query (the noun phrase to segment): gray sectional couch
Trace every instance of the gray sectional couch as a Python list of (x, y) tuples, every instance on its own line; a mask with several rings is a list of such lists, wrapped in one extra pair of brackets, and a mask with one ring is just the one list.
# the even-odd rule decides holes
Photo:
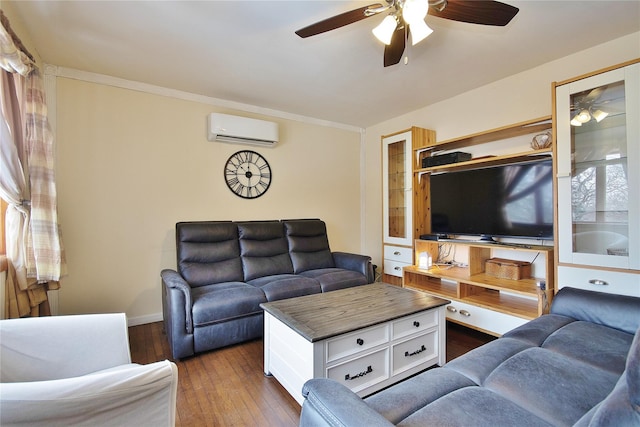
[(640, 298), (581, 290), (569, 287), (561, 289), (553, 301), (550, 314), (537, 318), (491, 342), (451, 361), (442, 367), (429, 370), (366, 398), (362, 399), (337, 382), (325, 379), (312, 379), (303, 388), (304, 401), (300, 426), (492, 426), (640, 426)]
[(261, 337), (263, 333), (263, 311), (260, 307), (261, 303), (366, 284), (374, 282), (374, 270), (369, 256), (330, 251), (325, 222), (318, 219), (235, 222), (229, 221), (183, 222), (176, 224), (177, 270), (166, 269), (161, 272), (163, 287), (162, 299), (165, 329), (174, 359), (183, 358), (201, 352)]

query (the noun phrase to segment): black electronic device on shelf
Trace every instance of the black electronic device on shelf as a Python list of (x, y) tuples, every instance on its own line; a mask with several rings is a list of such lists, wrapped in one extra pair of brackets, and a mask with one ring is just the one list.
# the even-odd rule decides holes
[(422, 168), (438, 166), (455, 163), (471, 160), (473, 156), (469, 153), (461, 152), (453, 152), (449, 153), (433, 156), (423, 158), (422, 163)]

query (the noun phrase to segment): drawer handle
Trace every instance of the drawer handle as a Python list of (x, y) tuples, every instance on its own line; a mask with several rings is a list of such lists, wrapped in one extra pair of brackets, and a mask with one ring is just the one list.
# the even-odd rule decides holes
[(426, 347), (423, 345), (422, 344), (421, 348), (411, 353), (410, 354), (407, 350), (405, 353), (405, 357), (410, 357), (419, 354), (424, 351), (426, 351)]
[(590, 285), (591, 284), (605, 286), (609, 285), (607, 281), (596, 279), (593, 279), (589, 280)]
[(455, 307), (451, 306), (447, 306), (447, 310), (450, 312), (454, 313), (458, 311), (457, 310)]
[(348, 374), (345, 375), (345, 381), (357, 379), (357, 378), (362, 377), (372, 372), (373, 372), (373, 370), (371, 366), (368, 366), (366, 370), (357, 374), (352, 376)]
[(418, 327), (420, 327), (420, 322), (418, 321), (414, 321), (413, 324), (413, 326)]
[(365, 343), (364, 342), (363, 339), (359, 338), (357, 338), (356, 343), (361, 346)]
[(396, 250), (393, 254), (397, 256), (401, 255), (401, 252), (397, 251)]
[(464, 316), (469, 317), (471, 316), (470, 312), (469, 312), (466, 310), (460, 310), (459, 313)]
[(402, 269), (398, 266), (397, 266), (393, 268), (395, 269), (393, 270), (399, 271)]

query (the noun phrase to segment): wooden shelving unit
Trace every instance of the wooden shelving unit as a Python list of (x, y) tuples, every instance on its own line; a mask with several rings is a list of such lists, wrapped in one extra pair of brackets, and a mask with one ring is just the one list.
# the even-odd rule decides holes
[[(435, 260), (439, 251), (439, 246), (445, 244), (467, 246), (468, 252), (467, 267), (462, 267), (443, 265), (435, 265), (429, 269), (421, 269), (416, 266), (405, 267), (403, 286), (424, 291), (441, 297), (466, 303), (526, 319), (532, 319), (545, 313), (553, 296), (553, 248), (548, 246), (506, 246), (487, 243), (455, 241), (433, 241), (415, 240), (416, 260), (421, 252), (429, 252)], [(535, 278), (525, 278), (518, 280), (499, 278), (485, 273), (485, 262), (492, 257), (492, 253), (497, 250), (506, 251), (535, 253), (544, 257), (545, 271), (544, 276)], [(543, 292), (537, 285), (538, 280), (549, 284)]]
[[(548, 312), (556, 287), (554, 276), (554, 248), (546, 246), (499, 245), (466, 241), (430, 241), (416, 240), (414, 246), (414, 265), (403, 267), (403, 286), (427, 292), (453, 301), (447, 312), (448, 320), (463, 324), (492, 334), (499, 335), (509, 329)], [(457, 138), (413, 147), (414, 200), (414, 236), (430, 233), (431, 202), (430, 185), (431, 174), (442, 173), (535, 160), (537, 158), (553, 156), (553, 146), (544, 149), (523, 151), (524, 142), (541, 133), (552, 131), (552, 119), (551, 115)], [(544, 273), (540, 273), (542, 277), (517, 280), (501, 279), (485, 273), (485, 262), (498, 250), (502, 253), (510, 250), (514, 251), (514, 259), (521, 258), (528, 252), (542, 255), (544, 259)], [(438, 258), (438, 248), (441, 244), (464, 245), (468, 250), (468, 259), (465, 267), (435, 266), (430, 269), (421, 269), (417, 267), (420, 252), (428, 251), (434, 260)], [(426, 168), (422, 168), (422, 160), (433, 153), (459, 150), (488, 143), (486, 155), (464, 162)], [(512, 153), (493, 155), (489, 151), (492, 143), (513, 138), (519, 148)], [(540, 279), (546, 283), (546, 289), (541, 291), (536, 284)]]

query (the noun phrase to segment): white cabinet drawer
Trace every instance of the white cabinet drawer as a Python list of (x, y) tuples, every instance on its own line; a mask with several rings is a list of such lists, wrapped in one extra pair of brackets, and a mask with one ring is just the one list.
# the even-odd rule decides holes
[(384, 273), (390, 275), (396, 276), (402, 278), (403, 276), (403, 268), (412, 264), (406, 263), (389, 260), (385, 258), (384, 263)]
[(387, 260), (396, 261), (408, 264), (412, 264), (413, 260), (412, 252), (413, 252), (412, 248), (406, 247), (391, 246), (385, 245), (384, 248), (384, 259)]
[(636, 274), (623, 272), (571, 267), (567, 266), (559, 266), (557, 283), (559, 288), (566, 287), (571, 287), (595, 291), (625, 295), (640, 297), (640, 273)]
[(326, 347), (327, 351), (327, 364), (337, 360), (389, 342), (389, 324), (383, 324), (338, 337), (327, 341)]
[(386, 347), (378, 351), (371, 353), (350, 361), (328, 368), (326, 376), (339, 382), (346, 386), (356, 393), (372, 385), (390, 378), (389, 369), (389, 348)]
[(457, 301), (453, 301), (446, 307), (446, 315), (447, 319), (451, 320), (484, 330), (490, 332), (501, 335), (517, 327), (522, 325), (529, 320), (522, 318), (482, 308)]
[(425, 331), (438, 325), (438, 312), (435, 310), (430, 310), (392, 322), (392, 340), (402, 338), (417, 333)]
[(392, 375), (396, 375), (411, 368), (432, 360), (432, 364), (436, 364), (438, 361), (439, 348), (438, 350), (438, 336), (437, 329), (429, 333), (421, 335), (397, 344), (393, 346), (393, 364)]

